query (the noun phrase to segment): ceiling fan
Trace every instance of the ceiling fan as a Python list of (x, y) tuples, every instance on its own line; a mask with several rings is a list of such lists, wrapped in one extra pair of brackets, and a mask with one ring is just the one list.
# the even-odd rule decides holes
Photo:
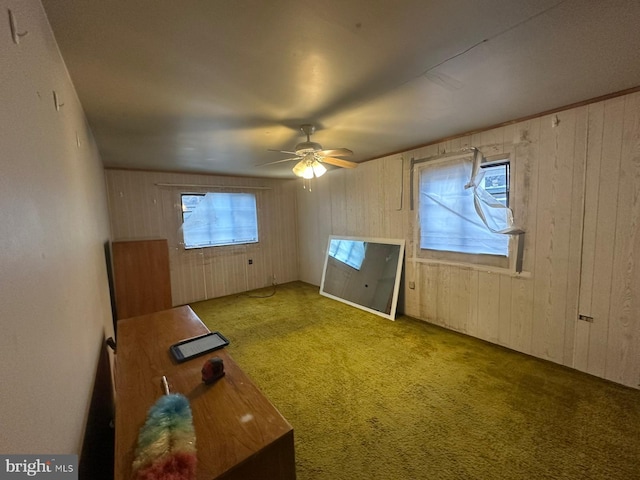
[(358, 163), (334, 157), (350, 156), (354, 153), (350, 150), (345, 148), (331, 149), (323, 150), (322, 146), (318, 143), (310, 141), (310, 137), (315, 131), (315, 127), (310, 124), (302, 124), (299, 129), (306, 135), (307, 140), (296, 145), (294, 151), (276, 150), (268, 149), (272, 151), (294, 155), (295, 157), (288, 158), (267, 163), (261, 165), (268, 165), (296, 160), (298, 161), (292, 170), (294, 174), (305, 179), (311, 179), (323, 175), (327, 170), (323, 163), (325, 163), (344, 168), (355, 168)]

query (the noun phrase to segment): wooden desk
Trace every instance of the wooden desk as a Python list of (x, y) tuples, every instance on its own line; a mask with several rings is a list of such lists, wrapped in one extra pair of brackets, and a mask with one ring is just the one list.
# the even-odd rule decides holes
[[(161, 377), (166, 375), (172, 393), (183, 393), (190, 401), (195, 428), (198, 463), (197, 480), (230, 479), (295, 479), (295, 468), (293, 430), (291, 426), (243, 372), (224, 349), (179, 364), (174, 361), (168, 350), (170, 345), (180, 340), (205, 333), (209, 331), (188, 305), (151, 314), (119, 321), (116, 362), (116, 415), (115, 480), (129, 480), (139, 431), (146, 418), (148, 410), (162, 394)], [(206, 359), (217, 356), (223, 359), (226, 375), (209, 387), (201, 382), (201, 369)]]

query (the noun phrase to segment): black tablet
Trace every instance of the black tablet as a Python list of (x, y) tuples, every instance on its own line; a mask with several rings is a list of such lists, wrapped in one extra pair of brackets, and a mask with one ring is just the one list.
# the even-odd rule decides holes
[(230, 343), (220, 332), (211, 332), (206, 334), (183, 340), (171, 346), (170, 350), (173, 356), (178, 362), (182, 362), (198, 356), (224, 347)]

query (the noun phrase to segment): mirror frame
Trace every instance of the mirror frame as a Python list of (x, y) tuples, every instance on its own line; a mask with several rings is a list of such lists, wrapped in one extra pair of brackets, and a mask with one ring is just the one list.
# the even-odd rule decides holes
[[(325, 258), (320, 289), (320, 294), (333, 299), (391, 320), (395, 320), (399, 292), (404, 261), (405, 243), (405, 239), (372, 238), (374, 237), (356, 237), (337, 235), (330, 235), (324, 256)], [(389, 313), (379, 311), (334, 295), (325, 291), (324, 289), (329, 257), (330, 245), (332, 240), (348, 240), (359, 241), (389, 245), (397, 245), (400, 249), (396, 268), (394, 288), (392, 295), (392, 303)]]

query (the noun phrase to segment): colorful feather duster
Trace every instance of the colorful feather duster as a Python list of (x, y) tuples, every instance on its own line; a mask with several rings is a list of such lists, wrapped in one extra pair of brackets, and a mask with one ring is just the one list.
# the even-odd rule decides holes
[(190, 406), (187, 398), (180, 394), (170, 394), (166, 378), (162, 378), (165, 394), (150, 409), (144, 426), (140, 430), (133, 468), (133, 480), (191, 480), (196, 478), (196, 466), (197, 462), (195, 444), (195, 434)]

